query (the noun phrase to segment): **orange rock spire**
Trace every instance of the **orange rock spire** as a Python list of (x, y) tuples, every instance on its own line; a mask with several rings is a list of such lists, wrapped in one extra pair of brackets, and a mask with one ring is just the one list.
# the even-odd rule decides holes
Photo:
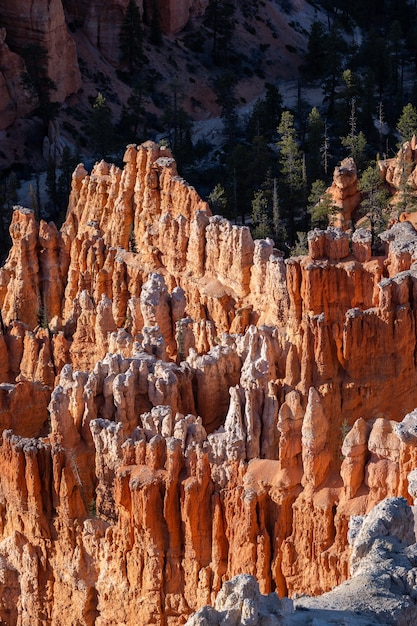
[(11, 225), (13, 247), (0, 273), (1, 351), (0, 411), (3, 443), (0, 447), (0, 554), (4, 588), (1, 621), (64, 624), (183, 624), (191, 612), (213, 601), (224, 581), (240, 573), (256, 575), (262, 594), (322, 593), (348, 577), (349, 550), (346, 536), (349, 516), (364, 513), (386, 496), (407, 495), (408, 475), (416, 466), (415, 311), (417, 234), (410, 223), (399, 223), (384, 234), (387, 256), (372, 258), (369, 237), (358, 230), (352, 238), (336, 228), (309, 233), (309, 255), (284, 260), (270, 241), (253, 241), (249, 231), (212, 214), (193, 188), (178, 176), (174, 160), (168, 151), (151, 142), (127, 148), (123, 170), (101, 161), (88, 173), (81, 165), (76, 168), (66, 221), (59, 232), (53, 224), (36, 223), (32, 211), (17, 207)]

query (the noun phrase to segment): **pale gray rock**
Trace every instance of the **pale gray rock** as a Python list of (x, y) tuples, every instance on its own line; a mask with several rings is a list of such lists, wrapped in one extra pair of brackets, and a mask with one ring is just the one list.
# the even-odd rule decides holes
[(280, 600), (275, 593), (265, 596), (260, 593), (258, 583), (254, 577), (246, 574), (241, 574), (228, 581), (224, 582), (222, 588), (217, 596), (214, 608), (207, 606), (201, 609), (186, 621), (186, 626), (279, 626), (287, 624), (286, 620), (292, 613), (292, 601), (287, 599)]
[[(297, 610), (325, 611), (330, 617), (333, 612), (347, 612), (344, 621), (324, 621), (325, 624), (337, 623), (349, 625), (353, 624), (411, 626), (417, 623), (416, 585), (417, 573), (416, 564), (417, 548), (415, 543), (413, 511), (404, 498), (388, 498), (376, 505), (369, 514), (363, 517), (356, 516), (351, 521), (348, 539), (352, 546), (351, 567), (351, 579), (325, 594), (316, 598), (301, 597), (294, 602)], [(366, 620), (359, 622), (359, 617)], [(311, 623), (306, 620), (304, 624)]]

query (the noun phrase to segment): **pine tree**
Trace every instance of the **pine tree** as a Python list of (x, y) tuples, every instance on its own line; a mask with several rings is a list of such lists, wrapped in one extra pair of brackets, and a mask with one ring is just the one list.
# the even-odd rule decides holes
[(50, 62), (46, 48), (38, 44), (29, 44), (23, 49), (22, 54), (28, 71), (22, 77), (24, 83), (33, 93), (37, 98), (39, 103), (38, 112), (42, 120), (44, 133), (47, 134), (49, 122), (57, 117), (60, 105), (56, 102), (52, 102), (52, 93), (57, 90), (57, 86), (48, 74)]
[(140, 12), (135, 0), (129, 0), (121, 26), (120, 35), (120, 44), (121, 62), (127, 66), (130, 74), (136, 73), (141, 67), (143, 60), (143, 36)]
[(238, 101), (235, 92), (237, 81), (236, 75), (229, 71), (225, 71), (217, 79), (214, 84), (216, 96), (216, 102), (221, 108), (221, 112), (220, 116), (223, 123), (223, 133), (225, 141), (225, 146), (230, 151), (236, 143), (238, 132), (238, 118), (237, 107)]
[(311, 227), (325, 229), (328, 227), (331, 216), (335, 209), (331, 196), (326, 191), (327, 187), (324, 181), (318, 179), (313, 182), (308, 199), (308, 208), (311, 218)]
[(330, 139), (328, 133), (327, 121), (326, 123), (325, 121), (323, 138), (322, 142), (320, 146), (321, 161), (326, 177), (329, 171), (330, 149)]
[(348, 155), (354, 159), (358, 170), (362, 170), (366, 159), (365, 151), (367, 143), (364, 135), (362, 131), (357, 134), (356, 102), (355, 98), (352, 98), (351, 103), (351, 112), (349, 120), (350, 130), (349, 134), (346, 136), (341, 138), (341, 143), (348, 151)]
[(140, 80), (129, 97), (126, 104), (122, 108), (122, 112), (118, 127), (122, 135), (126, 137), (127, 143), (140, 143), (146, 139), (147, 131), (147, 112), (145, 106), (148, 100), (149, 93), (147, 81)]
[(252, 227), (253, 237), (256, 239), (264, 239), (271, 235), (270, 209), (268, 205), (268, 198), (266, 193), (264, 190), (259, 189), (254, 194), (252, 202)]
[(191, 126), (191, 121), (190, 117), (181, 105), (184, 95), (179, 81), (176, 77), (169, 85), (170, 91), (170, 103), (165, 107), (162, 122), (167, 133), (169, 145), (172, 149), (179, 166), (189, 162), (192, 155)]
[(212, 52), (213, 60), (217, 65), (226, 66), (229, 61), (233, 35), (236, 23), (235, 16), (234, 18), (236, 7), (235, 0), (212, 0), (209, 3), (205, 13), (205, 24), (212, 32)]
[(219, 214), (224, 216), (227, 212), (227, 208), (228, 202), (226, 192), (223, 186), (218, 182), (210, 193), (207, 199), (211, 209), (214, 214)]
[(397, 123), (397, 129), (400, 134), (401, 138), (401, 144), (407, 141), (411, 140), (412, 136), (417, 134), (417, 110), (415, 106), (409, 103), (403, 107), (402, 113)]
[(94, 102), (88, 131), (91, 139), (92, 147), (95, 155), (100, 158), (105, 158), (112, 149), (114, 142), (114, 129), (112, 121), (112, 115), (111, 110), (107, 103), (106, 99), (101, 92), (99, 92)]
[(378, 128), (379, 144), (379, 148), (380, 154), (383, 154), (384, 150), (384, 122), (385, 124), (384, 115), (384, 110), (382, 101), (381, 100), (378, 104), (377, 112), (378, 114)]
[(277, 86), (267, 82), (265, 86), (266, 92), (264, 98), (259, 98), (253, 108), (246, 127), (246, 133), (249, 140), (253, 140), (255, 136), (263, 136), (269, 143), (276, 135), (277, 128), (282, 112), (282, 97)]
[(368, 167), (362, 174), (359, 187), (362, 193), (363, 197), (361, 204), (361, 212), (368, 217), (372, 234), (372, 242), (375, 247), (377, 239), (377, 235), (386, 228), (388, 220), (388, 215), (386, 211), (389, 199), (389, 195), (382, 182), (380, 172), (378, 166), (374, 164)]
[(315, 179), (320, 175), (321, 167), (321, 147), (323, 140), (323, 136), (325, 129), (325, 124), (322, 119), (319, 110), (315, 107), (313, 107), (308, 116), (307, 125), (307, 138), (306, 143), (308, 176), (309, 180)]
[(303, 212), (304, 189), (303, 174), (303, 160), (300, 149), (296, 140), (296, 131), (294, 127), (294, 116), (288, 111), (283, 111), (278, 131), (280, 138), (277, 145), (279, 150), (279, 159), (282, 187), (282, 192), (281, 197), (285, 204), (285, 212), (287, 217), (288, 227), (288, 232), (291, 242), (295, 240), (296, 226), (300, 225), (304, 217)]
[(406, 158), (407, 149), (401, 144), (400, 153), (400, 160), (401, 174), (398, 192), (399, 199), (396, 203), (396, 207), (399, 212), (413, 212), (417, 210), (417, 198), (414, 186), (410, 183), (409, 179), (414, 167), (414, 163)]
[(326, 71), (328, 66), (328, 38), (325, 28), (321, 22), (317, 20), (312, 23), (307, 46), (307, 53), (305, 57), (305, 64), (302, 69), (305, 75), (312, 79), (316, 79), (321, 78)]
[(404, 44), (401, 23), (396, 19), (391, 23), (388, 35), (388, 47), (390, 52), (393, 80), (394, 94), (398, 91), (402, 92), (403, 72), (403, 50)]

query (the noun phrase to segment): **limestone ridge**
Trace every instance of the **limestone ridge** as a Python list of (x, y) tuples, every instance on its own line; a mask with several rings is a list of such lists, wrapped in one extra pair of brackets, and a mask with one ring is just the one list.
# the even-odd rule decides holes
[(415, 360), (416, 273), (417, 233), (409, 222), (398, 223), (385, 234), (386, 256), (372, 257), (368, 233), (357, 230), (352, 238), (336, 228), (309, 233), (309, 255), (284, 260), (270, 240), (253, 241), (249, 230), (212, 215), (195, 190), (179, 177), (170, 152), (150, 142), (126, 148), (124, 170), (101, 161), (89, 175), (82, 165), (75, 169), (66, 221), (59, 232), (53, 224), (37, 223), (31, 210), (16, 208), (11, 226), (12, 250), (0, 274), (1, 350), (0, 549), (4, 598), (0, 618), (7, 623), (56, 624), (182, 624), (193, 611), (214, 601), (224, 581), (242, 572), (256, 576), (262, 594), (324, 593), (349, 576), (348, 521), (352, 515), (362, 515), (386, 497), (407, 496), (408, 474), (417, 467)]

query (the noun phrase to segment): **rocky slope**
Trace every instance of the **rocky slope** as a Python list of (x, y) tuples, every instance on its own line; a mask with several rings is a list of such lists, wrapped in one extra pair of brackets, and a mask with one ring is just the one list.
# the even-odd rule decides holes
[(140, 624), (181, 625), (197, 608), (213, 602), (224, 581), (240, 573), (255, 575), (263, 594), (320, 594), (349, 578), (348, 522), (352, 515), (362, 515), (387, 496), (408, 496), (408, 475), (417, 465), (416, 321), (416, 276), (417, 234), (410, 222), (398, 223), (383, 235), (387, 255), (372, 258), (369, 235), (360, 229), (351, 237), (337, 228), (309, 233), (309, 256), (284, 260), (269, 240), (252, 241), (249, 230), (212, 214), (191, 186), (179, 177), (169, 151), (150, 142), (126, 148), (123, 171), (102, 161), (89, 174), (81, 164), (75, 171), (66, 221), (59, 232), (53, 224), (37, 223), (31, 210), (16, 208), (11, 226), (12, 250), (0, 274), (1, 350), (0, 545), (3, 590), (0, 619), (10, 624)]
[[(116, 125), (119, 121), (137, 80), (147, 86), (142, 103), (148, 113), (147, 122), (153, 133), (162, 132), (164, 111), (172, 104), (174, 88), (179, 102), (192, 120), (204, 120), (220, 111), (213, 88), (214, 81), (227, 69), (213, 63), (213, 29), (203, 26), (203, 16), (209, 0), (136, 0), (143, 22), (143, 64), (134, 82), (130, 79), (121, 60), (120, 32), (128, 0), (87, 1), (83, 0), (38, 0), (34, 2), (5, 0), (0, 7), (0, 77), (0, 169), (6, 169), (17, 163), (30, 163), (34, 170), (46, 169), (49, 155), (58, 161), (65, 145), (91, 156), (91, 141), (87, 132), (92, 113), (92, 104), (100, 91), (110, 107)], [(308, 27), (318, 13), (306, 0), (290, 0), (285, 3), (285, 10), (277, 0), (268, 0), (264, 3), (237, 3), (230, 52), (240, 68), (236, 95), (241, 106), (264, 94), (266, 82), (276, 83), (284, 78), (294, 80), (306, 46)], [(47, 130), (38, 115), (39, 93), (59, 104), (51, 117), (52, 122)], [(156, 9), (163, 43), (157, 46), (152, 39), (152, 24)]]

